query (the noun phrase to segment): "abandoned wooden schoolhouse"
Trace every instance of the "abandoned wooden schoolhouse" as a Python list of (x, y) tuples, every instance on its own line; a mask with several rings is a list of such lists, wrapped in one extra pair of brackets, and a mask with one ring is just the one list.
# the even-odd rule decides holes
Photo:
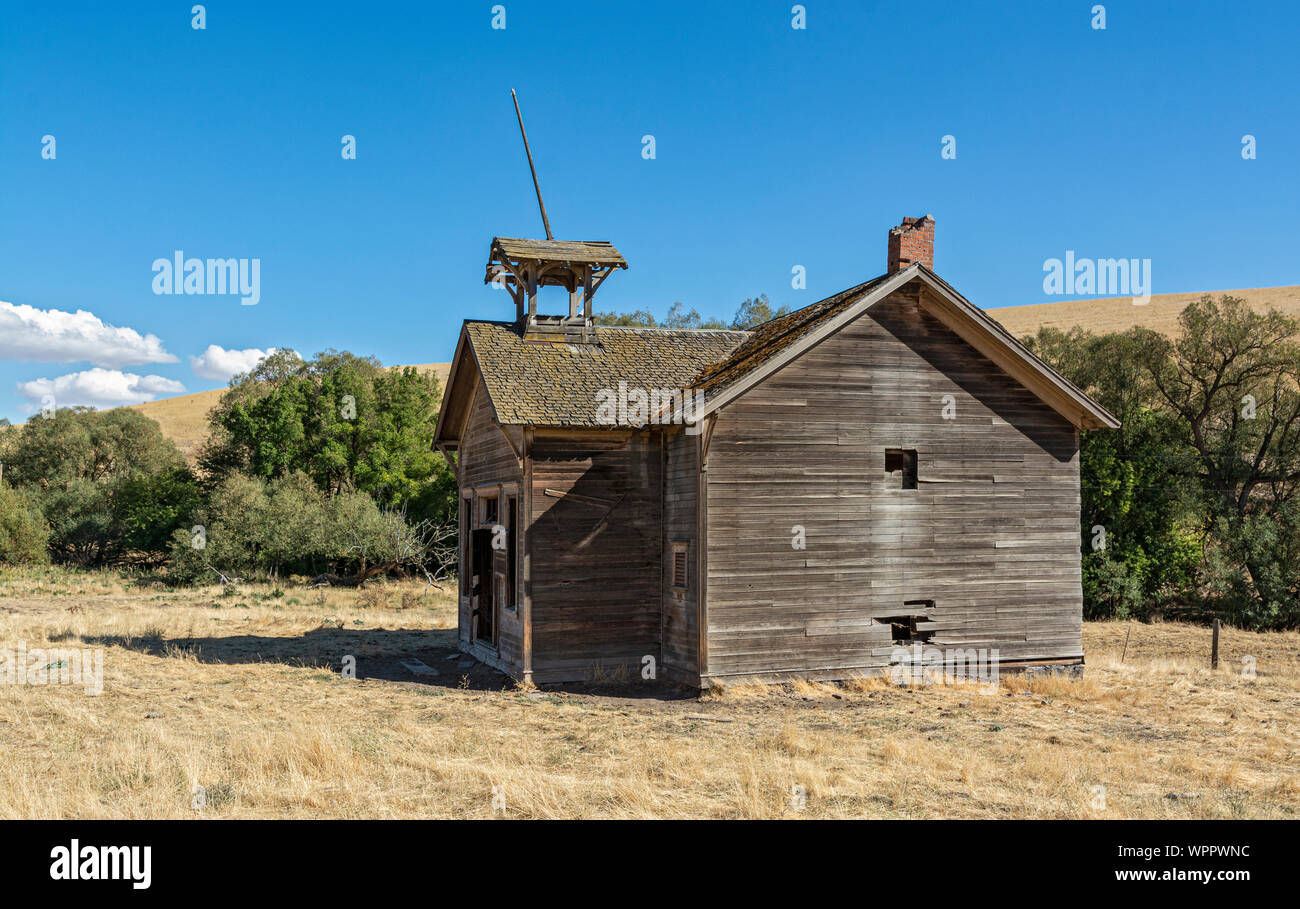
[[(560, 683), (620, 671), (703, 687), (735, 679), (842, 678), (886, 670), (903, 645), (995, 650), (1002, 668), (1082, 664), (1079, 430), (1118, 427), (1117, 421), (933, 272), (934, 220), (926, 215), (889, 230), (886, 273), (748, 331), (604, 327), (593, 324), (593, 295), (626, 261), (610, 243), (498, 238), (491, 241), (486, 279), (508, 289), (515, 305), (514, 320), (463, 323), (436, 430), (436, 443), (454, 465), (460, 489), (460, 647), (519, 680)], [(539, 290), (566, 289), (567, 313), (539, 313)]]

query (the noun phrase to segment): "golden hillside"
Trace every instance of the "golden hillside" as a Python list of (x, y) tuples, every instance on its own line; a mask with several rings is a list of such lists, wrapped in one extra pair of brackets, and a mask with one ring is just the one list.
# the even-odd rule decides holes
[[(991, 309), (986, 312), (1019, 339), (1034, 334), (1042, 327), (1054, 327), (1064, 330), (1077, 326), (1098, 333), (1123, 330), (1136, 326), (1146, 327), (1172, 337), (1178, 333), (1178, 314), (1190, 303), (1203, 296), (1205, 292), (1153, 295), (1147, 304), (1135, 305), (1130, 297), (1078, 300)], [(1210, 292), (1216, 299), (1224, 294), (1241, 298), (1255, 309), (1261, 311), (1274, 308), (1294, 318), (1300, 318), (1300, 285)]]
[[(169, 398), (130, 406), (158, 422), (164, 435), (172, 440), (187, 458), (193, 461), (201, 444), (208, 436), (207, 415), (217, 404), (226, 389), (222, 388)], [(434, 371), (443, 389), (446, 384), (450, 367), (449, 363), (417, 364), (416, 368), (422, 372)]]

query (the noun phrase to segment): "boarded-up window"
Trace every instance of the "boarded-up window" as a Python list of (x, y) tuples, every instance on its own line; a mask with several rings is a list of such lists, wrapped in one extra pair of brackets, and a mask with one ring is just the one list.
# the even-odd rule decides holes
[(671, 544), (672, 564), (672, 587), (680, 593), (684, 593), (687, 587), (688, 573), (688, 557), (687, 544), (683, 542), (675, 542)]
[(900, 484), (895, 488), (908, 489), (917, 489), (918, 484), (917, 475), (917, 450), (895, 449), (885, 449), (885, 469), (890, 478)]

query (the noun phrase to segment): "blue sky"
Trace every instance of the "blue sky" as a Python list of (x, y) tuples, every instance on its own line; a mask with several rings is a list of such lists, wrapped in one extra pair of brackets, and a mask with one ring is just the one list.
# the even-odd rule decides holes
[[(0, 416), (23, 420), (41, 388), (67, 388), (59, 404), (106, 387), (141, 398), (222, 386), (220, 356), (190, 364), (207, 350), (346, 348), (393, 364), (449, 360), (462, 318), (511, 318), (511, 303), (481, 283), (490, 237), (543, 234), (508, 92), (518, 89), (556, 237), (614, 241), (631, 264), (601, 289), (603, 308), (664, 310), (674, 301), (727, 318), (743, 298), (765, 292), (775, 304), (805, 305), (884, 271), (886, 230), (907, 214), (936, 216), (936, 270), (979, 306), (1043, 302), (1043, 261), (1059, 256), (1150, 258), (1154, 293), (1300, 284), (1300, 15), (1295, 4), (1106, 3), (1106, 30), (1091, 28), (1093, 2), (894, 3), (806, 1), (806, 29), (791, 28), (791, 2), (625, 4), (505, 1), (506, 29), (492, 29), (492, 3), (206, 3), (206, 30), (191, 29), (190, 3), (0, 5), (0, 300), (21, 308), (0, 316)], [(261, 301), (248, 307), (231, 295), (154, 295), (152, 263), (180, 249), (188, 256), (260, 259)], [(342, 135), (356, 136), (356, 160), (340, 157)], [(806, 267), (807, 289), (791, 289), (792, 266)], [(1256, 136), (1257, 159), (1241, 158), (1244, 134)], [(956, 137), (956, 159), (940, 157), (943, 135)], [(55, 136), (56, 158), (42, 158), (43, 136)], [(641, 157), (645, 134), (655, 136), (655, 159)], [(57, 379), (99, 369), (90, 382)]]

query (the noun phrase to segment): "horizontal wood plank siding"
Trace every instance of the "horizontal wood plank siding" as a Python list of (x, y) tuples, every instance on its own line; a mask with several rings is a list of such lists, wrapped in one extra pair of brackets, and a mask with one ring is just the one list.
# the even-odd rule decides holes
[(521, 464), (502, 427), (496, 422), (488, 395), (480, 380), (470, 411), (470, 415), (461, 441), (457, 460), (460, 487), (464, 488), (484, 484), (519, 480), (522, 476)]
[[(506, 430), (496, 422), (488, 395), (480, 380), (475, 392), (457, 457), (458, 482), (461, 489), (476, 488), (482, 494), (494, 494), (493, 490), (482, 488), (489, 485), (521, 483), (523, 474), (520, 462), (506, 435)], [(498, 609), (496, 613), (497, 623), (497, 653), (494, 665), (518, 677), (523, 673), (523, 610)], [(470, 641), (470, 604), (468, 596), (459, 596), (458, 629), (459, 640), (468, 645)], [(526, 530), (521, 526), (517, 532), (517, 542), (521, 546)], [(524, 514), (521, 494), (517, 513), (522, 525)], [(499, 506), (504, 517), (505, 502), (503, 498)], [(468, 570), (468, 566), (461, 566), (462, 571)]]
[[(697, 542), (696, 481), (697, 473), (697, 437), (679, 429), (665, 436), (664, 499), (664, 551), (666, 555), (662, 584), (663, 619), (661, 627), (663, 663), (668, 672), (698, 681)], [(671, 545), (675, 542), (686, 542), (687, 584), (685, 594), (680, 596), (673, 588)]]
[[(1077, 431), (1072, 425), (923, 310), (916, 284), (876, 304), (868, 312), (718, 412), (708, 456), (708, 675), (740, 675), (791, 670), (830, 673), (886, 666), (893, 648), (890, 627), (874, 619), (920, 611), (903, 607), (904, 600), (934, 600), (932, 644), (942, 647), (997, 648), (1002, 660), (1069, 658), (1082, 655)], [(918, 489), (905, 490), (884, 471), (885, 448), (916, 449)], [(792, 547), (796, 525), (804, 529), (806, 549)], [(953, 419), (944, 419), (945, 396), (951, 396)]]
[(644, 655), (660, 660), (660, 600), (662, 595), (661, 434), (648, 432), (577, 432), (561, 434), (536, 429), (531, 448), (531, 518), (529, 532), (533, 678), (538, 682), (587, 679), (597, 668), (608, 673), (622, 666), (639, 673)]

